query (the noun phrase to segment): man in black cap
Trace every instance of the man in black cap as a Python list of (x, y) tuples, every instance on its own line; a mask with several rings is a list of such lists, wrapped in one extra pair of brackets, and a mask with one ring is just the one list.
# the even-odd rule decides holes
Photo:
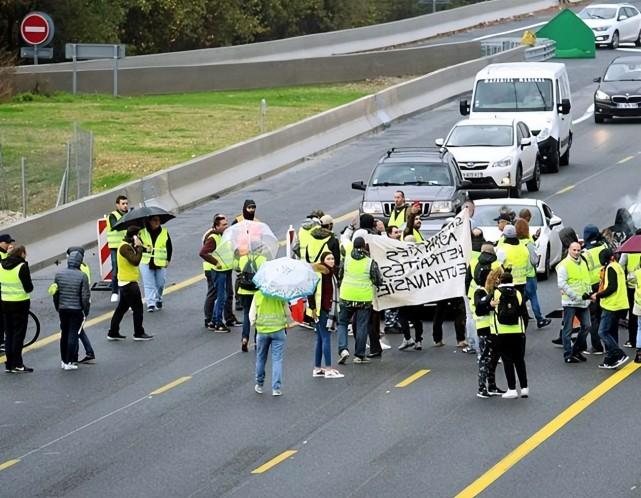
[[(0, 260), (3, 260), (7, 258), (8, 254), (12, 248), (15, 241), (9, 234), (0, 234)], [(5, 353), (5, 333), (4, 335), (5, 329), (1, 309), (0, 310), (0, 353)]]
[(505, 226), (512, 223), (512, 218), (509, 213), (505, 212), (501, 212), (498, 217), (493, 220), (497, 222), (497, 225), (502, 235)]

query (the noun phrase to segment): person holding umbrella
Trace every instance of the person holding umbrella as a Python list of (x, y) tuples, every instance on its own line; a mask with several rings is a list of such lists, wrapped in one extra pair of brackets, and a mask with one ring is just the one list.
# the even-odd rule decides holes
[(142, 256), (140, 267), (148, 312), (153, 312), (163, 307), (163, 294), (166, 278), (166, 271), (171, 260), (173, 248), (170, 236), (168, 230), (161, 226), (161, 219), (159, 215), (155, 215), (148, 218), (145, 223), (145, 227), (139, 233), (139, 237), (146, 249)]

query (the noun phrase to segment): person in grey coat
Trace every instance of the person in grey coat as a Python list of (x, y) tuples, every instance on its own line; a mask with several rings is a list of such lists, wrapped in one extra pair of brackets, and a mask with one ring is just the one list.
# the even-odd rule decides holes
[(62, 270), (55, 275), (54, 282), (54, 291), (53, 295), (54, 305), (60, 316), (61, 338), (60, 342), (61, 360), (61, 368), (65, 370), (74, 370), (78, 368), (74, 363), (78, 353), (78, 337), (84, 321), (90, 310), (90, 290), (88, 276), (80, 269), (83, 261), (83, 254), (79, 251), (70, 251), (68, 256), (67, 269)]

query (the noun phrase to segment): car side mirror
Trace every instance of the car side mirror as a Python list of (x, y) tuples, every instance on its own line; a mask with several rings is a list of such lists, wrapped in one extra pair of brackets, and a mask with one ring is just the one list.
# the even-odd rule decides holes
[(627, 20), (628, 18), (628, 16), (624, 14), (624, 15), (619, 16), (618, 20), (621, 21)]
[(532, 141), (533, 140), (529, 137), (523, 137), (525, 138), (521, 138), (520, 144), (522, 148), (531, 145)]
[(565, 115), (569, 114), (571, 109), (571, 105), (569, 99), (562, 99), (561, 104), (558, 105), (558, 112), (561, 114)]
[(352, 182), (352, 189), (365, 191), (366, 189), (366, 187), (363, 181), (358, 181), (356, 182)]
[(467, 100), (461, 100), (459, 104), (459, 108), (460, 114), (464, 116), (470, 114), (470, 106)]
[(434, 142), (436, 146), (441, 147), (445, 146), (444, 145), (444, 139), (442, 138), (436, 138)]
[(467, 180), (462, 180), (460, 183), (461, 187), (464, 188), (471, 188), (473, 184), (471, 181)]
[(597, 77), (593, 79), (593, 82), (596, 83), (600, 83), (601, 81), (601, 77)]
[(549, 223), (549, 227), (552, 228), (559, 226), (562, 224), (562, 219), (555, 215), (554, 215), (550, 218)]

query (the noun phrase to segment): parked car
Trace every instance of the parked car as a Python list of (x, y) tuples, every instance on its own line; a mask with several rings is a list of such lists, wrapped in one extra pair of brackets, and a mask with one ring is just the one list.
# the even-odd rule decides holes
[(552, 267), (561, 261), (562, 247), (559, 232), (563, 227), (562, 219), (554, 214), (550, 206), (541, 200), (533, 199), (481, 199), (475, 201), (475, 211), (472, 224), (482, 230), (486, 240), (495, 242), (499, 239), (500, 235), (496, 220), (501, 213), (507, 213), (515, 219), (521, 210), (526, 208), (530, 210), (532, 217), (530, 224), (530, 232), (533, 237), (538, 234), (535, 243), (539, 259), (536, 271), (542, 280), (548, 279)]
[(401, 190), (405, 195), (406, 201), (410, 203), (418, 201), (421, 205), (422, 231), (430, 234), (438, 230), (446, 219), (457, 214), (465, 201), (467, 194), (466, 188), (470, 185), (462, 176), (458, 166), (452, 154), (446, 150), (434, 147), (403, 147), (389, 149), (375, 167), (366, 183), (359, 181), (351, 183), (353, 189), (364, 191), (360, 209), (360, 213), (369, 213), (387, 223), (394, 206), (394, 192)]
[(471, 104), (466, 100), (460, 101), (460, 114), (470, 115), (470, 119), (514, 119), (525, 122), (536, 139), (544, 171), (554, 173), (559, 172), (559, 166), (569, 164), (572, 141), (573, 127), (571, 111), (572, 99), (566, 66), (562, 63), (538, 62), (516, 62), (508, 63), (490, 64), (476, 74)]
[(619, 48), (620, 42), (634, 42), (636, 46), (641, 46), (641, 15), (636, 7), (628, 4), (595, 4), (586, 7), (579, 13), (579, 17), (593, 30), (595, 37), (595, 43), (598, 45), (606, 45), (613, 49)]
[(614, 59), (607, 68), (603, 77), (599, 77), (594, 79), (599, 85), (594, 95), (594, 119), (596, 123), (602, 123), (607, 119), (615, 116), (624, 117), (641, 117), (641, 56), (622, 56)]
[(453, 154), (464, 178), (472, 183), (471, 189), (502, 189), (509, 196), (519, 198), (522, 193), (522, 184), (526, 183), (529, 192), (539, 191), (540, 185), (540, 168), (538, 146), (528, 127), (524, 122), (512, 119), (476, 119), (459, 121), (452, 129), (445, 140), (441, 138), (435, 141), (436, 145), (445, 147)]

